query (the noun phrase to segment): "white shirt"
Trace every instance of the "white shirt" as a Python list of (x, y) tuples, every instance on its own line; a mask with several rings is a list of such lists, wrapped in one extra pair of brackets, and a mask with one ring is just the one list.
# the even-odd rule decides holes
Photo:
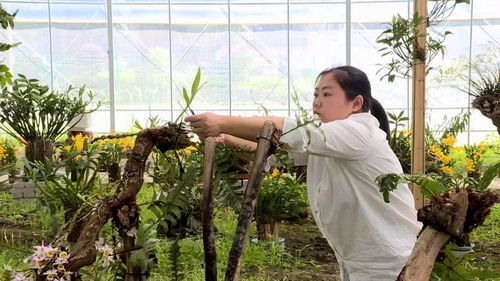
[[(309, 203), (315, 220), (320, 230), (334, 251), (341, 268), (348, 272), (350, 281), (390, 281), (395, 280), (406, 263), (415, 243), (417, 234), (421, 228), (421, 224), (417, 220), (412, 193), (406, 184), (402, 184), (390, 194), (390, 203), (385, 203), (375, 180), (377, 176), (388, 173), (402, 173), (401, 165), (388, 144), (385, 132), (380, 129), (378, 120), (369, 113), (357, 113), (350, 115), (347, 119), (324, 123), (319, 128), (312, 125), (301, 127), (283, 135), (280, 140), (288, 145), (291, 157), (300, 162), (300, 158), (307, 157), (307, 182)], [(292, 118), (285, 118), (283, 133), (297, 127), (297, 122)]]

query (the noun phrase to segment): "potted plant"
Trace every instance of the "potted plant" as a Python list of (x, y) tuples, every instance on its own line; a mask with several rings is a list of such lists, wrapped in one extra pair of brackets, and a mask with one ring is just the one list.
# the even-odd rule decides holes
[(278, 169), (274, 169), (272, 173), (268, 173), (262, 180), (260, 190), (257, 198), (255, 210), (255, 218), (257, 225), (258, 237), (259, 241), (268, 240), (275, 241), (279, 241), (278, 226), (279, 221), (298, 217), (301, 212), (308, 206), (307, 201), (305, 184), (298, 180), (288, 174), (282, 173)]
[(108, 177), (110, 182), (118, 182), (121, 178), (121, 170), (120, 163), (121, 159), (127, 157), (132, 150), (134, 146), (134, 139), (127, 135), (122, 136), (113, 134), (109, 136), (111, 138), (102, 139), (98, 139), (97, 141), (101, 154), (102, 163), (101, 164), (103, 169), (108, 172)]
[(18, 160), (17, 155), (18, 148), (17, 148), (15, 144), (8, 140), (1, 140), (0, 138), (0, 167), (7, 167), (9, 172), (9, 182), (11, 183), (13, 182), (15, 177), (18, 173), (18, 171), (16, 168), (16, 164)]
[(90, 113), (94, 111), (99, 107), (100, 103), (93, 103), (93, 93), (85, 87), (77, 89), (71, 86), (65, 91), (61, 93), (49, 90), (48, 86), (42, 85), (37, 79), (29, 79), (20, 73), (18, 78), (13, 81), (12, 86), (4, 87), (0, 95), (0, 106), (2, 110), (0, 113), (0, 128), (8, 134), (26, 144), (26, 158), (31, 161), (42, 161), (47, 157), (51, 157), (53, 153), (54, 143), (57, 138), (69, 130), (73, 124), (69, 124), (75, 117)]
[(493, 124), (497, 127), (497, 131), (500, 135), (500, 68), (496, 67), (497, 68), (484, 71), (476, 71), (478, 78), (470, 81), (471, 89), (467, 92), (473, 97), (472, 106), (480, 111), (483, 115), (492, 120)]
[[(430, 275), (434, 264), (435, 270), (432, 274), (438, 277), (445, 275), (450, 271), (454, 271), (454, 267), (459, 265), (459, 261), (466, 258), (468, 254), (473, 252), (474, 245), (469, 238), (469, 234), (477, 227), (483, 224), (484, 220), (490, 213), (492, 206), (500, 202), (500, 197), (486, 189), (500, 170), (500, 162), (497, 161), (488, 167), (482, 174), (479, 179), (469, 177), (465, 172), (450, 171), (444, 170), (439, 173), (430, 173), (423, 175), (403, 175), (389, 174), (380, 176), (376, 179), (386, 203), (390, 203), (390, 191), (398, 188), (398, 184), (403, 182), (415, 184), (421, 187), (423, 195), (430, 198), (431, 203), (418, 210), (418, 220), (422, 222), (424, 226), (406, 266), (402, 271), (398, 280), (413, 280), (410, 276), (415, 273), (414, 268), (425, 268), (419, 276), (425, 276)], [(442, 266), (442, 257), (437, 255), (439, 250), (446, 246), (444, 251), (446, 258), (452, 257), (456, 261), (446, 267)]]

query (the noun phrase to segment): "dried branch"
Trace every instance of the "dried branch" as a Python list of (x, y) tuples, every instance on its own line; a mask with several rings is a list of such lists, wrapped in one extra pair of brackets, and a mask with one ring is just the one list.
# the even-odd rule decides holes
[(247, 236), (249, 227), (253, 214), (258, 193), (265, 162), (268, 156), (274, 153), (278, 145), (278, 133), (273, 122), (267, 121), (261, 131), (261, 135), (260, 135), (254, 163), (253, 164), (250, 177), (248, 181), (240, 213), (236, 232), (230, 252), (225, 278), (226, 281), (235, 281), (239, 280), (239, 275), (241, 259)]
[(215, 155), (216, 144), (217, 143), (210, 139), (205, 140), (204, 166), (203, 179), (203, 190), (202, 213), (203, 240), (205, 257), (205, 281), (217, 281), (217, 258), (214, 237), (214, 226), (213, 222), (214, 216), (213, 194), (213, 171)]
[(135, 203), (136, 196), (142, 186), (146, 160), (151, 152), (152, 148), (156, 146), (162, 151), (185, 148), (191, 144), (187, 136), (183, 130), (178, 137), (178, 125), (174, 124), (170, 124), (166, 127), (157, 127), (144, 130), (138, 133), (134, 148), (128, 159), (123, 176), (123, 180), (119, 184), (115, 195), (106, 197), (95, 209), (85, 225), (82, 229), (81, 233), (71, 253), (71, 257), (65, 269), (74, 272), (85, 266), (90, 265), (95, 262), (97, 252), (95, 244), (101, 229), (108, 221), (111, 217), (115, 217), (115, 222), (126, 228), (137, 225), (135, 221), (130, 219), (129, 215), (138, 215), (139, 210)]

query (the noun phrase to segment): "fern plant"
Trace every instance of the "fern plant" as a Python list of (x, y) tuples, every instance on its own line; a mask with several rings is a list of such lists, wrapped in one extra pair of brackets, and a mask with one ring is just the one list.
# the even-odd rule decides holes
[[(171, 189), (163, 189), (158, 193), (154, 194), (153, 202), (149, 204), (148, 208), (155, 214), (156, 218), (151, 227), (159, 225), (159, 234), (166, 234), (176, 225), (183, 219), (186, 221), (190, 214), (194, 214), (199, 207), (201, 195), (198, 185), (199, 174), (201, 170), (199, 165), (188, 166), (184, 174), (180, 176)], [(162, 186), (162, 182), (157, 182), (156, 185)]]
[(179, 239), (175, 239), (172, 243), (170, 247), (168, 252), (168, 256), (170, 263), (170, 271), (172, 275), (173, 281), (179, 281), (184, 280), (185, 273), (184, 273), (180, 259), (182, 252), (181, 254), (181, 249), (179, 243)]

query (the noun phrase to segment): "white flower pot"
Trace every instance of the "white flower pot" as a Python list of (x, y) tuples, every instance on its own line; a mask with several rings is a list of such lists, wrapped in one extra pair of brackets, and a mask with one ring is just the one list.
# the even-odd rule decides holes
[(71, 129), (71, 131), (86, 131), (90, 128), (92, 124), (91, 115), (89, 114), (85, 114), (82, 116), (83, 115), (79, 115), (74, 118), (69, 122), (69, 123), (70, 128), (73, 124), (75, 124)]
[(474, 252), (473, 248), (476, 246), (472, 243), (468, 246), (458, 246), (450, 249), (451, 252), (454, 257), (460, 259), (466, 254)]

